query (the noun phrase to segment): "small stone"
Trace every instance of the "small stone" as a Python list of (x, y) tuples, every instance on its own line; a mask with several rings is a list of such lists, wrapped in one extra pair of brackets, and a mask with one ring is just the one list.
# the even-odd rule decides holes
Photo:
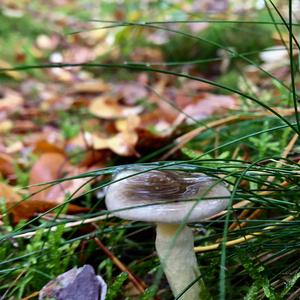
[(60, 275), (56, 278), (44, 286), (40, 292), (39, 296), (39, 300), (46, 300), (50, 299), (61, 300), (104, 300), (106, 294), (107, 286), (103, 279), (99, 276), (95, 274), (93, 267), (89, 265), (85, 265), (80, 268), (75, 267), (68, 271)]

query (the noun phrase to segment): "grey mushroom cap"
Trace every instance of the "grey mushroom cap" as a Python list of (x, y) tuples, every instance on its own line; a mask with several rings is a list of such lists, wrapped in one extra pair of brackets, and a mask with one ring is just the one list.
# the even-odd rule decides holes
[(202, 221), (214, 215), (223, 210), (227, 207), (230, 197), (230, 193), (223, 183), (214, 178), (201, 173), (194, 173), (182, 171), (160, 170), (154, 170), (139, 174), (143, 170), (131, 170), (123, 170), (114, 177), (115, 182), (108, 187), (106, 195), (106, 205), (109, 211), (114, 215), (123, 219), (149, 222), (177, 224), (184, 222), (188, 223)]

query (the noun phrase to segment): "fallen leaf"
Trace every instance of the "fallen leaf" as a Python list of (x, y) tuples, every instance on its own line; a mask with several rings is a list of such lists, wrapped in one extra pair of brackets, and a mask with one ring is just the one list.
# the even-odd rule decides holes
[(120, 119), (115, 121), (115, 126), (117, 130), (122, 132), (127, 131), (133, 131), (137, 128), (138, 128), (141, 122), (141, 118), (139, 116), (135, 115), (129, 117), (125, 119)]
[(113, 119), (129, 117), (129, 116), (136, 115), (142, 112), (144, 107), (140, 106), (125, 106), (121, 105), (115, 100), (111, 98), (110, 98), (102, 96), (96, 98), (90, 103), (89, 110), (93, 115), (105, 119)]
[(0, 183), (0, 198), (3, 198), (5, 203), (8, 215), (12, 217), (12, 223), (17, 224), (21, 219), (25, 220), (33, 216), (42, 206), (45, 211), (51, 207), (43, 207), (45, 205), (41, 202), (35, 201), (28, 201), (27, 199), (23, 200), (22, 199), (21, 195), (16, 192), (12, 187), (4, 183)]
[(0, 153), (0, 174), (5, 178), (6, 178), (14, 174), (14, 161), (10, 155), (4, 153)]
[(138, 136), (136, 132), (132, 131), (128, 132), (121, 132), (112, 137), (108, 138), (103, 138), (95, 136), (93, 138), (93, 146), (95, 150), (108, 149), (110, 149), (115, 153), (121, 156), (128, 156), (137, 155), (137, 153), (135, 149), (135, 145), (136, 145), (138, 140)]
[[(205, 93), (191, 100), (191, 104), (189, 104), (183, 108), (183, 112), (194, 119), (199, 120), (205, 118), (214, 114), (224, 112), (224, 111), (236, 109), (238, 107), (236, 98), (235, 96), (219, 95)], [(194, 122), (188, 118), (188, 122)]]
[(135, 145), (137, 144), (138, 140), (138, 134), (134, 131), (124, 131), (114, 135), (110, 137), (102, 137), (94, 133), (88, 132), (84, 132), (84, 134), (80, 133), (79, 135), (68, 142), (68, 147), (72, 148), (73, 147), (77, 147), (86, 149), (87, 148), (95, 150), (102, 150), (109, 149), (115, 153), (121, 156), (127, 156), (138, 155), (135, 149)]
[(61, 144), (61, 148), (60, 146), (54, 143), (50, 143), (50, 142), (44, 139), (42, 139), (37, 141), (34, 147), (33, 152), (40, 154), (45, 153), (54, 152), (62, 154), (64, 154), (64, 151)]
[[(45, 190), (39, 191), (46, 186), (31, 186), (51, 181), (68, 176), (73, 176), (78, 175), (83, 172), (83, 170), (72, 166), (63, 154), (52, 152), (42, 154), (35, 164), (33, 166), (30, 172), (29, 185), (30, 183), (29, 191), (32, 195), (27, 202), (36, 201), (40, 201), (52, 207), (64, 203), (65, 197), (67, 195), (76, 192), (74, 196), (79, 196), (83, 189), (76, 191), (89, 180), (85, 178), (81, 179), (68, 180), (54, 185)], [(77, 212), (85, 210), (85, 209), (73, 204), (69, 204), (68, 209), (69, 212)]]
[(135, 145), (136, 145), (138, 140), (138, 136), (136, 132), (132, 131), (128, 131), (126, 132), (122, 132), (117, 134), (113, 137), (108, 140), (108, 145), (111, 150), (117, 154), (123, 156), (131, 156), (133, 155), (138, 156), (138, 155), (135, 149)]
[(16, 111), (20, 109), (24, 102), (24, 100), (20, 93), (17, 92), (11, 89), (1, 89), (0, 92), (0, 111), (5, 111), (3, 112), (11, 113)]
[[(24, 78), (24, 74), (22, 72), (12, 71), (11, 71), (7, 70), (9, 71), (4, 71), (5, 74), (16, 80), (22, 80)], [(0, 60), (0, 61), (0, 68), (7, 69), (13, 68), (14, 67), (7, 62), (2, 60)]]
[(13, 127), (13, 122), (10, 120), (4, 120), (0, 122), (0, 133), (6, 133), (10, 131), (11, 131), (11, 130)]
[(143, 99), (147, 97), (148, 93), (144, 85), (139, 84), (136, 82), (124, 82), (126, 83), (119, 84), (114, 86), (114, 90), (120, 97), (124, 98), (127, 104), (133, 104), (137, 102), (139, 100)]
[(72, 89), (72, 93), (98, 93), (105, 92), (109, 90), (109, 85), (103, 81), (101, 80), (91, 80), (93, 81), (88, 81), (78, 82), (74, 85)]
[(20, 141), (17, 141), (13, 143), (6, 147), (6, 153), (11, 154), (19, 152), (24, 148), (24, 144)]

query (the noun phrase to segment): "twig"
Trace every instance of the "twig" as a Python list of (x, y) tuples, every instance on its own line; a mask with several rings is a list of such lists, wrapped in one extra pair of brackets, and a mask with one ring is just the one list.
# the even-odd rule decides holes
[(24, 298), (21, 299), (23, 300), (27, 300), (35, 297), (39, 295), (40, 292), (38, 291), (36, 291), (34, 292), (28, 296)]
[[(280, 223), (289, 222), (293, 220), (294, 218), (294, 216), (288, 216), (288, 217), (282, 220), (281, 221), (281, 222), (276, 225), (274, 225), (268, 226), (263, 229), (263, 231), (260, 231), (245, 235), (245, 236), (226, 242), (226, 247), (233, 246), (238, 244), (243, 243), (257, 237), (258, 236), (265, 234), (265, 231), (268, 231), (277, 228)], [(194, 247), (194, 251), (197, 252), (204, 252), (213, 250), (218, 249), (221, 245), (221, 243), (216, 243), (211, 245), (205, 246), (200, 246)]]
[(132, 283), (138, 290), (139, 292), (143, 293), (147, 287), (145, 283), (136, 277), (120, 260), (97, 238), (94, 238), (95, 243), (99, 246), (99, 247), (109, 258), (122, 272), (126, 272), (128, 274), (128, 278)]
[[(105, 220), (108, 218), (113, 217), (109, 214), (107, 215), (103, 215), (87, 219), (83, 220), (76, 221), (72, 222), (65, 223), (65, 228), (69, 228), (79, 226), (86, 224), (93, 223), (98, 221)], [(42, 230), (41, 229), (37, 229), (36, 231), (19, 234), (12, 237), (15, 238), (30, 238), (34, 236), (38, 230)], [(57, 226), (53, 226), (50, 230), (54, 232), (57, 228)], [(49, 230), (49, 229), (50, 228), (44, 228), (43, 231), (44, 232)]]

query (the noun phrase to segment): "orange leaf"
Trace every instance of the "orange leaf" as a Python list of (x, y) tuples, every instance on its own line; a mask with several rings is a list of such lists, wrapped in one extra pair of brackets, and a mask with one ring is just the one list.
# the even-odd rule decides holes
[(92, 80), (94, 81), (90, 81), (76, 82), (76, 83), (73, 88), (73, 91), (76, 93), (98, 93), (107, 91), (109, 89), (109, 85), (105, 83), (101, 80)]
[[(50, 152), (41, 155), (41, 156), (31, 169), (30, 176), (30, 185), (34, 185), (51, 181), (68, 176), (74, 176), (79, 174), (83, 171), (69, 164), (66, 158), (62, 153)], [(87, 179), (78, 179), (74, 180), (69, 180), (52, 186), (47, 189), (40, 192), (45, 186), (30, 186), (29, 191), (32, 195), (27, 202), (30, 203), (36, 201), (41, 201), (52, 207), (64, 203), (65, 197), (68, 194), (72, 194), (75, 192), (76, 197), (81, 193), (76, 190), (89, 180)], [(81, 208), (76, 205), (69, 205), (69, 212), (74, 212), (86, 209)]]
[(201, 119), (214, 114), (237, 108), (237, 102), (235, 96), (223, 95), (217, 95), (206, 93), (202, 95), (197, 97), (189, 104), (184, 107), (183, 111), (188, 115), (196, 119)]
[(10, 186), (4, 183), (0, 183), (0, 197), (5, 199), (6, 207), (9, 215), (12, 215), (13, 219), (12, 218), (13, 223), (17, 223), (22, 219), (27, 219), (34, 215), (36, 211), (36, 206), (40, 206), (36, 201), (29, 203), (26, 200), (22, 201), (22, 197)]
[(115, 126), (117, 130), (122, 132), (127, 131), (132, 131), (139, 127), (140, 123), (141, 123), (141, 119), (139, 116), (135, 115), (131, 116), (130, 116), (126, 119), (120, 119), (115, 121)]
[(8, 177), (14, 174), (14, 172), (13, 159), (8, 155), (4, 153), (0, 153), (0, 172), (4, 177)]
[(43, 153), (56, 152), (62, 154), (64, 154), (64, 150), (60, 147), (53, 143), (51, 143), (44, 139), (40, 139), (42, 140), (38, 140), (36, 143), (33, 151), (36, 153)]
[(89, 111), (96, 116), (105, 119), (111, 119), (124, 118), (141, 113), (143, 111), (143, 107), (141, 106), (124, 106), (119, 104), (118, 102), (111, 98), (105, 97), (96, 97), (91, 103), (89, 107)]
[(88, 146), (95, 150), (99, 150), (110, 149), (115, 153), (121, 156), (128, 156), (137, 155), (135, 148), (134, 148), (138, 140), (138, 136), (136, 132), (132, 131), (123, 131), (111, 137), (101, 137), (95, 134), (88, 132), (79, 135), (70, 141), (68, 142), (69, 146), (75, 146), (85, 148)]

